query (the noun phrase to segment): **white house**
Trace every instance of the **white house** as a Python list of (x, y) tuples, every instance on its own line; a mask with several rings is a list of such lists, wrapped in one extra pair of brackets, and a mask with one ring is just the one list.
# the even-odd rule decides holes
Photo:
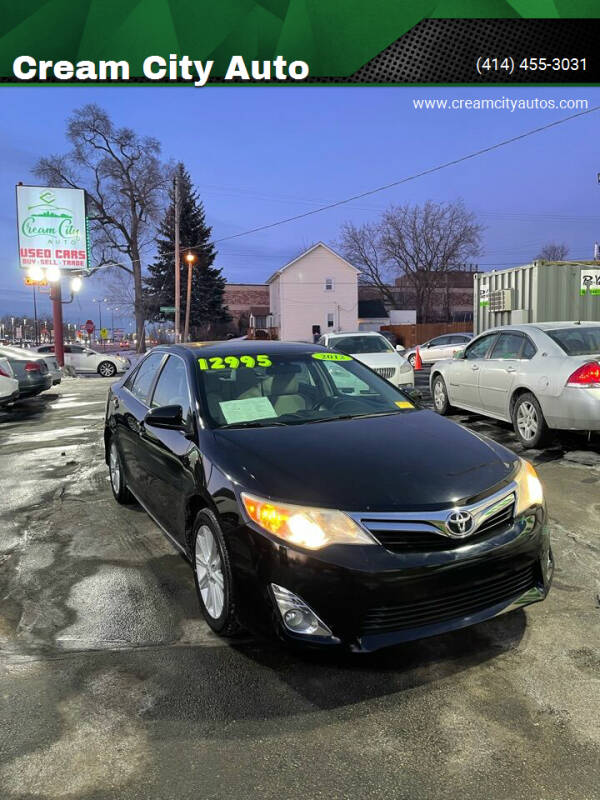
[(356, 331), (358, 327), (358, 278), (359, 270), (322, 242), (319, 242), (276, 271), (268, 280), (272, 321), (273, 326), (278, 329), (280, 340), (313, 341), (314, 335), (335, 331)]

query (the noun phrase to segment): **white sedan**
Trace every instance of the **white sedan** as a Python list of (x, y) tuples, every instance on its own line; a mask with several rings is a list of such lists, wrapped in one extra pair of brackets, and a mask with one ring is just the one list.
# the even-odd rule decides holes
[(19, 394), (19, 381), (14, 378), (14, 374), (11, 366), (8, 360), (4, 357), (0, 357), (0, 406), (4, 405), (18, 398)]
[[(64, 344), (64, 351), (65, 365), (73, 368), (77, 373), (97, 373), (103, 377), (112, 377), (116, 374), (127, 371), (130, 366), (129, 359), (119, 354), (113, 354), (98, 352), (82, 345), (72, 344)], [(37, 348), (37, 352), (41, 354), (54, 352), (54, 345), (43, 345)]]
[(363, 331), (352, 333), (334, 333), (322, 335), (317, 343), (337, 350), (353, 357), (360, 361), (396, 386), (403, 388), (414, 386), (414, 372), (412, 367), (405, 358), (397, 352), (386, 337), (375, 331)]

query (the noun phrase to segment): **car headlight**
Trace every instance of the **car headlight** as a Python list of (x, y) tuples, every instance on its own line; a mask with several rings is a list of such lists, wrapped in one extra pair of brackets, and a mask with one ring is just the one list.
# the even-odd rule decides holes
[(519, 469), (515, 479), (517, 483), (517, 493), (516, 516), (518, 516), (533, 506), (538, 506), (543, 504), (544, 500), (543, 487), (532, 464), (521, 458)]
[(319, 549), (331, 544), (377, 544), (368, 533), (342, 511), (276, 503), (259, 497), (242, 492), (241, 496), (247, 514), (259, 527), (283, 541), (313, 550)]
[(413, 370), (413, 368), (410, 364), (406, 359), (403, 359), (403, 362), (400, 367), (400, 371), (401, 373), (405, 373)]

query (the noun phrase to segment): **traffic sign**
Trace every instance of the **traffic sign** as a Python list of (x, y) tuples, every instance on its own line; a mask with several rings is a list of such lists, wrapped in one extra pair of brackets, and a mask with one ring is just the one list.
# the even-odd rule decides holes
[(101, 328), (100, 331), (100, 338), (105, 340), (106, 339), (108, 338), (109, 333), (107, 329), (105, 328)]
[(87, 320), (84, 326), (83, 327), (87, 333), (91, 335), (94, 332), (95, 328), (94, 322), (91, 320)]
[(165, 307), (160, 307), (160, 312), (167, 313), (175, 313), (176, 309), (172, 306), (163, 306)]

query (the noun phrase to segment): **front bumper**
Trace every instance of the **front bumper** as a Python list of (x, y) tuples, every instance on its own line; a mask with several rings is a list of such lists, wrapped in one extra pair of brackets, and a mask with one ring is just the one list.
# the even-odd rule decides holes
[(0, 399), (0, 406), (3, 406), (15, 401), (19, 398), (20, 394), (18, 388), (10, 395), (4, 397)]
[[(340, 645), (354, 651), (368, 651), (465, 627), (545, 598), (550, 587), (553, 567), (544, 509), (539, 509), (526, 521), (524, 517), (472, 544), (464, 543), (449, 550), (402, 554), (393, 553), (380, 546), (331, 546), (320, 552), (302, 552), (270, 539), (250, 526), (243, 526), (229, 532), (228, 536), (242, 621), (252, 629), (272, 628), (282, 639), (309, 646)], [(271, 583), (284, 587), (301, 598), (332, 631), (334, 640), (291, 633), (284, 625), (270, 591)]]

